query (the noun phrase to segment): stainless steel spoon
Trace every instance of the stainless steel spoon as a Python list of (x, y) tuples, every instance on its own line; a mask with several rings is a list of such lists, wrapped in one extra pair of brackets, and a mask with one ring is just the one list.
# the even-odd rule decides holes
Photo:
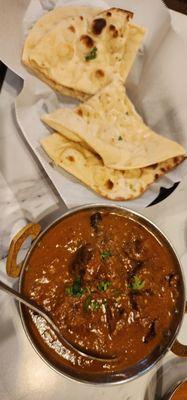
[(83, 348), (79, 345), (75, 344), (68, 339), (64, 337), (57, 326), (51, 318), (46, 311), (44, 311), (42, 307), (38, 305), (32, 300), (30, 299), (26, 296), (16, 291), (4, 283), (5, 282), (0, 281), (0, 290), (4, 291), (10, 295), (15, 299), (37, 313), (38, 314), (45, 319), (55, 333), (57, 334), (58, 338), (62, 340), (66, 345), (74, 351), (78, 351), (82, 356), (90, 357), (89, 358), (101, 361), (108, 361), (112, 360), (116, 358), (116, 356), (112, 357), (111, 355), (104, 354), (102, 355)]

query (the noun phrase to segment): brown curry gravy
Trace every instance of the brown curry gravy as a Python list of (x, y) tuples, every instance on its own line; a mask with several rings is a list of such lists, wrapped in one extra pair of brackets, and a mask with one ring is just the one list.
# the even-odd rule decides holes
[(24, 311), (28, 326), (34, 341), (44, 355), (59, 367), (63, 366), (76, 370), (84, 369), (90, 372), (107, 373), (126, 368), (145, 358), (163, 342), (168, 342), (177, 326), (178, 314), (181, 309), (179, 290), (182, 281), (171, 254), (149, 231), (137, 222), (123, 215), (102, 209), (98, 211), (88, 209), (72, 214), (56, 224), (45, 233), (30, 254), (23, 278), (22, 291), (49, 312), (64, 335), (85, 348), (101, 353), (119, 355), (118, 361), (112, 361), (104, 362), (91, 360), (70, 351), (65, 355), (48, 345), (46, 340), (41, 337), (27, 310)]

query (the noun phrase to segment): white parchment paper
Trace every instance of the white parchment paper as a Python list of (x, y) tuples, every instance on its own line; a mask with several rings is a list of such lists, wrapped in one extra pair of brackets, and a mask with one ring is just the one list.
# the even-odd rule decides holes
[[(110, 0), (106, 2), (99, 0), (81, 0), (72, 1), (64, 0), (32, 0), (27, 6), (21, 21), (21, 30), (17, 44), (17, 51), (20, 61), (16, 60), (14, 69), (24, 78), (24, 87), (16, 101), (16, 114), (18, 123), (26, 139), (40, 161), (51, 180), (68, 207), (93, 202), (103, 202), (103, 198), (97, 195), (70, 175), (61, 169), (54, 167), (40, 146), (40, 139), (50, 133), (40, 120), (41, 115), (47, 111), (51, 111), (61, 106), (71, 107), (78, 102), (59, 95), (38, 79), (27, 72), (21, 65), (20, 56), (25, 36), (38, 18), (54, 7), (73, 4), (80, 5), (89, 5), (97, 7), (106, 8), (113, 6), (131, 10), (136, 14), (133, 21), (148, 28), (148, 33), (127, 81), (127, 89), (129, 96), (146, 122), (159, 133), (177, 141), (187, 148), (187, 90), (187, 45), (180, 36), (172, 30), (169, 12), (160, 0), (120, 0), (116, 1)], [(117, 203), (132, 208), (144, 208), (157, 197), (161, 186), (170, 187), (175, 182), (181, 180), (187, 170), (185, 162), (156, 183), (141, 197), (133, 201)], [(13, 41), (8, 45), (13, 46)]]

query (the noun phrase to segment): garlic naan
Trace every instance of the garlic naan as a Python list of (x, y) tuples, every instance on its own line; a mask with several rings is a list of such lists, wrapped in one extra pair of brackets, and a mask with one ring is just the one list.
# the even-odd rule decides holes
[[(145, 29), (135, 25), (129, 24), (129, 19), (132, 18), (133, 14), (124, 10), (113, 8), (93, 16), (94, 9), (83, 8), (84, 12), (79, 7), (74, 15), (72, 6), (72, 16), (67, 17), (68, 13), (64, 14), (66, 18), (57, 18), (57, 12), (51, 15), (51, 23), (46, 27), (48, 21), (50, 21), (50, 15), (45, 16), (36, 24), (26, 40), (23, 52), (22, 61), (37, 74), (36, 75), (61, 93), (84, 99), (97, 92), (97, 90), (105, 86), (118, 74), (125, 81), (143, 39), (145, 33)], [(58, 9), (61, 16), (63, 16), (63, 9)]]
[[(81, 7), (66, 7), (56, 8), (45, 14), (37, 21), (29, 33), (24, 45), (22, 57), (22, 62), (35, 73), (37, 77), (44, 81), (47, 84), (57, 91), (64, 95), (74, 97), (83, 100), (87, 99), (89, 97), (87, 95), (79, 91), (75, 91), (60, 84), (51, 80), (45, 76), (38, 70), (36, 66), (30, 64), (29, 56), (41, 39), (49, 32), (59, 23), (65, 18), (80, 16), (80, 15), (86, 18), (96, 15), (103, 10), (93, 7), (79, 6)], [(139, 36), (138, 34), (136, 42)]]
[[(175, 157), (186, 154), (184, 148), (174, 141), (168, 139), (156, 133), (146, 126), (141, 118), (136, 111), (133, 105), (127, 96), (122, 81), (116, 79), (114, 81), (85, 102), (73, 109), (62, 108), (43, 116), (42, 120), (54, 129), (68, 138), (79, 142), (86, 143), (95, 153), (99, 154), (102, 159), (105, 166), (119, 170), (124, 170), (145, 167)], [(71, 136), (67, 133), (71, 131)]]
[(80, 144), (70, 141), (58, 133), (54, 133), (40, 140), (45, 151), (58, 167), (59, 166), (77, 178), (97, 193), (109, 199), (122, 201), (125, 200), (132, 200), (143, 194), (149, 186), (151, 184), (160, 177), (182, 162), (184, 158), (183, 156), (172, 158), (166, 161), (145, 168), (141, 168), (128, 171), (120, 171), (114, 170), (105, 166), (100, 158), (90, 150), (86, 149)]

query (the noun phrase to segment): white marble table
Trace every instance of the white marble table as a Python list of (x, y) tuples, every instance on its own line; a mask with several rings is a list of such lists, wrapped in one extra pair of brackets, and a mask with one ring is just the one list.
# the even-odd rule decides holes
[[(167, 389), (168, 385), (180, 378), (187, 376), (187, 361), (178, 358), (169, 353), (159, 366), (144, 376), (128, 384), (112, 387), (94, 387), (73, 382), (61, 377), (42, 362), (32, 348), (25, 335), (21, 324), (16, 304), (7, 295), (0, 293), (0, 400), (53, 400), (85, 400), (90, 397), (94, 400), (106, 399), (127, 400), (157, 400), (161, 398), (161, 393)], [(15, 120), (13, 102), (15, 97), (22, 87), (22, 81), (12, 73), (8, 71), (0, 97), (0, 119), (1, 123), (0, 136), (0, 254), (1, 258), (0, 265), (0, 278), (11, 285), (13, 281), (5, 275), (5, 264), (7, 252), (11, 237), (23, 226), (29, 221), (35, 221), (42, 220), (43, 227), (56, 215), (63, 213), (65, 206), (24, 140)], [(141, 211), (143, 214), (149, 217), (165, 232), (177, 251), (183, 265), (186, 278), (187, 280), (187, 177), (169, 198), (157, 205)], [(186, 37), (186, 17), (173, 13), (173, 19), (182, 32)], [(187, 342), (187, 317), (186, 317), (179, 335), (182, 342)], [(161, 371), (165, 378), (160, 380)]]

